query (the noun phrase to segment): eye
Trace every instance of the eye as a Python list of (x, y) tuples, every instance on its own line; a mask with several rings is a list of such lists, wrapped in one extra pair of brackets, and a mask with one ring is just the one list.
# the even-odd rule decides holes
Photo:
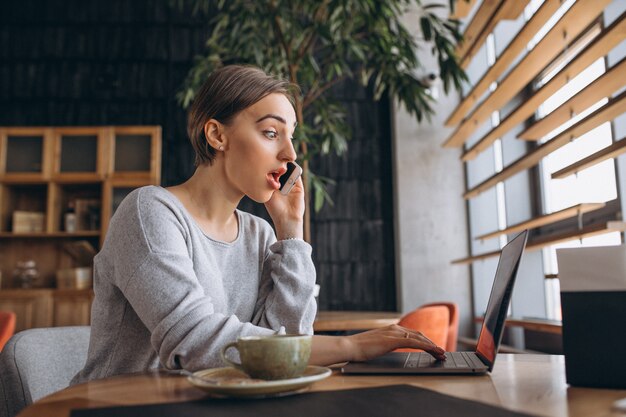
[(278, 138), (278, 134), (276, 131), (270, 130), (264, 130), (263, 133), (268, 139), (276, 139)]

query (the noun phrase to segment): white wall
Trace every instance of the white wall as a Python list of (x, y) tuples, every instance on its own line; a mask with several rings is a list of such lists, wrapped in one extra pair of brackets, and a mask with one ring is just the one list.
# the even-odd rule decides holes
[[(461, 149), (444, 149), (441, 145), (452, 130), (443, 127), (445, 119), (458, 102), (458, 95), (453, 93), (447, 98), (441, 90), (435, 108), (435, 114), (430, 122), (424, 121), (420, 124), (401, 107), (396, 104), (391, 116), (394, 135), (393, 151), (396, 236), (396, 270), (399, 308), (403, 312), (407, 312), (425, 303), (444, 300), (458, 303), (460, 310), (460, 335), (471, 335), (472, 304), (469, 268), (465, 265), (451, 265), (450, 261), (467, 256), (468, 246), (465, 202), (462, 196), (464, 189), (463, 165), (460, 160)], [(417, 34), (419, 20), (414, 11), (404, 15), (405, 26)], [(424, 48), (421, 58), (426, 70), (436, 68), (436, 61), (428, 54), (429, 48)]]

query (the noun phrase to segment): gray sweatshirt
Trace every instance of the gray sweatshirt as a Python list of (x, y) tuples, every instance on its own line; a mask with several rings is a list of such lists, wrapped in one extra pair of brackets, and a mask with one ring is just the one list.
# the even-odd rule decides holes
[(230, 243), (216, 241), (205, 235), (176, 197), (161, 187), (149, 186), (135, 190), (124, 199), (111, 220), (103, 247), (94, 260), (94, 299), (92, 307), (91, 336), (87, 361), (84, 368), (74, 377), (71, 384), (122, 374), (162, 367), (173, 369), (195, 370), (223, 365), (220, 356), (221, 347), (241, 336), (272, 334), (278, 332), (311, 334), (317, 307), (314, 298), (315, 272), (311, 257), (311, 246), (302, 240), (277, 241), (273, 230), (267, 222), (250, 214), (236, 210), (239, 227), (237, 239)]

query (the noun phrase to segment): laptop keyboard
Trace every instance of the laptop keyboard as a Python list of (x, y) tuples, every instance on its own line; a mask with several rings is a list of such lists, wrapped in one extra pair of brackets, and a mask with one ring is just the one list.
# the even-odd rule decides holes
[(484, 366), (473, 352), (446, 352), (447, 359), (444, 361), (438, 361), (428, 353), (422, 352), (412, 352), (409, 356), (405, 364), (404, 368), (422, 368), (426, 367), (435, 368), (469, 368), (484, 367)]

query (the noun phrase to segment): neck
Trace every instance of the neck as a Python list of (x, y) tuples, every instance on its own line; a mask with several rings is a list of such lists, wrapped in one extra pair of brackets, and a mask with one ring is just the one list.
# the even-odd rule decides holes
[(232, 187), (228, 183), (218, 160), (212, 165), (202, 165), (198, 167), (191, 178), (181, 185), (169, 188), (172, 193), (176, 195), (185, 207), (198, 222), (205, 225), (211, 225), (219, 230), (229, 225), (233, 220), (233, 214), (243, 196), (240, 192), (234, 192)]

